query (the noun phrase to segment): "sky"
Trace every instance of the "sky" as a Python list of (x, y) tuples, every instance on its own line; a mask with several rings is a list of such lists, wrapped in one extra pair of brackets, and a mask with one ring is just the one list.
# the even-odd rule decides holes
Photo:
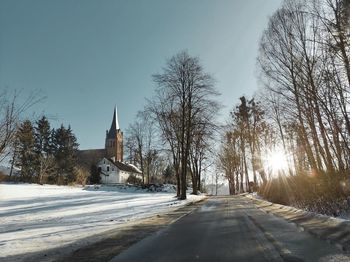
[(128, 125), (134, 121), (138, 111), (143, 109), (146, 98), (151, 98), (154, 92), (155, 85), (152, 81), (152, 75), (161, 72), (167, 60), (180, 51), (187, 50), (191, 56), (197, 56), (206, 71), (215, 78), (217, 90), (221, 93), (219, 100), (223, 107), (218, 118), (224, 122), (230, 111), (238, 102), (241, 95), (252, 96), (258, 89), (256, 68), (259, 40), (268, 23), (268, 19), (281, 4), (282, 0), (104, 0), (0, 0), (0, 90), (21, 91), (22, 98), (34, 93), (44, 98), (25, 113), (32, 118), (47, 114), (53, 127), (57, 127), (62, 123), (66, 126), (70, 125), (77, 137), (81, 149), (104, 148), (105, 130), (109, 129), (112, 119), (114, 106), (117, 105), (120, 129), (126, 134)]

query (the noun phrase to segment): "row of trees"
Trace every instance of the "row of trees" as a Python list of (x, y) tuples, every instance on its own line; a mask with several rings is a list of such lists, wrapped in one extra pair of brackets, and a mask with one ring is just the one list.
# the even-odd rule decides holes
[(27, 182), (35, 182), (39, 183), (48, 182), (59, 184), (67, 184), (76, 181), (77, 170), (76, 155), (78, 148), (78, 144), (75, 136), (70, 127), (67, 128), (62, 125), (56, 129), (51, 129), (50, 124), (47, 118), (44, 116), (33, 123), (29, 120), (23, 121), (19, 126), (13, 139), (12, 160), (12, 169), (14, 165), (20, 168), (20, 180)]
[[(240, 104), (233, 109), (230, 114), (230, 120), (222, 136), (222, 143), (218, 155), (217, 165), (220, 170), (222, 170), (229, 183), (230, 194), (235, 194), (239, 192), (252, 191), (256, 185), (260, 182), (266, 183), (268, 178), (265, 171), (263, 155), (266, 155), (266, 150), (271, 140), (270, 130), (265, 119), (265, 112), (262, 107), (260, 102), (256, 102), (254, 98), (248, 100), (243, 95), (240, 99)], [(252, 174), (252, 179), (249, 178), (250, 169)], [(253, 183), (249, 183), (251, 179)]]
[[(323, 212), (324, 205), (333, 206), (338, 210), (342, 210), (336, 203), (342, 203), (349, 190), (347, 184), (350, 167), (350, 122), (348, 109), (350, 101), (350, 47), (349, 1), (341, 0), (285, 0), (282, 5), (272, 16), (260, 42), (258, 61), (259, 82), (261, 86), (259, 93), (255, 99), (248, 100), (242, 97), (239, 105), (232, 111), (229, 125), (223, 136), (219, 157), (219, 164), (230, 182), (230, 193), (246, 190), (251, 190), (250, 186), (260, 184), (262, 194), (282, 203), (292, 204)], [(286, 157), (288, 166), (274, 177), (272, 175), (265, 160), (271, 150), (277, 149)], [(280, 174), (289, 175), (283, 178)], [(249, 185), (249, 180), (255, 181)]]
[[(183, 51), (168, 60), (162, 73), (153, 75), (153, 81), (157, 86), (155, 96), (149, 99), (144, 111), (140, 113), (138, 119), (129, 128), (128, 150), (140, 164), (142, 170), (146, 176), (143, 180), (150, 181), (151, 177), (158, 173), (168, 176), (174, 171), (177, 185), (177, 196), (181, 199), (186, 199), (186, 192), (188, 184), (192, 186), (194, 195), (201, 189), (202, 172), (213, 158), (209, 154), (211, 150), (211, 142), (214, 137), (216, 129), (215, 119), (219, 106), (215, 99), (218, 94), (214, 87), (213, 78), (205, 72), (198, 58), (190, 56), (187, 52)], [(162, 162), (171, 162), (171, 165), (164, 165), (162, 169), (154, 170)]]
[(350, 121), (348, 111), (350, 84), (349, 43), (350, 45), (348, 1), (342, 0), (328, 0), (294, 1), (286, 0), (277, 12), (271, 17), (268, 28), (264, 33), (260, 44), (259, 63), (261, 81), (265, 88), (264, 100), (275, 125), (280, 140), (286, 152), (290, 152), (294, 169), (298, 173), (311, 169), (318, 173), (346, 173), (350, 167), (350, 146), (349, 142), (350, 128)]
[[(290, 170), (294, 175), (283, 183), (279, 183), (276, 179), (261, 191), (265, 196), (320, 212), (336, 215), (348, 208), (346, 199), (349, 191), (347, 183), (350, 166), (350, 128), (349, 113), (350, 77), (349, 46), (350, 42), (349, 1), (345, 0), (329, 0), (293, 1), (286, 0), (278, 11), (271, 17), (269, 25), (261, 40), (259, 56), (260, 79), (264, 86), (266, 107), (274, 122), (270, 123), (274, 126), (279, 140), (288, 154)], [(273, 192), (281, 191), (276, 196)]]

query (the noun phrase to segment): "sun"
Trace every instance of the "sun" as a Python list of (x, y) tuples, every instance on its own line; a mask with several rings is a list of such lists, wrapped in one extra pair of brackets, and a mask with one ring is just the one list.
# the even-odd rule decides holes
[(276, 148), (267, 153), (265, 161), (265, 168), (267, 169), (268, 173), (275, 177), (281, 174), (286, 174), (288, 170), (288, 163), (286, 155), (283, 149), (279, 148)]

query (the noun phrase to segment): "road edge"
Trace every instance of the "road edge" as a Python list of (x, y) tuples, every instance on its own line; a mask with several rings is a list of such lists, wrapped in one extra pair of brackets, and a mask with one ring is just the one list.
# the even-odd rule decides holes
[(325, 240), (329, 243), (335, 245), (339, 249), (346, 252), (350, 252), (350, 221), (344, 219), (336, 218), (307, 211), (288, 206), (273, 203), (266, 200), (256, 198), (250, 194), (242, 195), (249, 199), (258, 208), (266, 213), (270, 213), (284, 219), (293, 224), (301, 231), (304, 231), (320, 239)]

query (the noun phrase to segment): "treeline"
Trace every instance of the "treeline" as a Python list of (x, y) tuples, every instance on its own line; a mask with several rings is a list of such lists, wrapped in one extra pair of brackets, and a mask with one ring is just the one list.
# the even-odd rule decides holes
[(298, 173), (310, 168), (318, 172), (332, 172), (343, 173), (348, 171), (350, 167), (350, 149), (349, 145), (350, 123), (348, 112), (350, 76), (349, 51), (348, 47), (350, 42), (349, 27), (348, 1), (336, 0), (314, 0), (312, 1), (285, 1), (282, 7), (271, 17), (268, 29), (265, 32), (260, 45), (259, 63), (261, 71), (261, 79), (265, 86), (268, 93), (266, 97), (277, 124), (280, 128), (279, 133), (281, 139), (287, 150), (293, 152), (294, 165)]
[(16, 131), (12, 142), (11, 157), (11, 173), (14, 166), (20, 169), (19, 176), (14, 176), (14, 180), (25, 182), (64, 184), (69, 184), (77, 181), (80, 171), (77, 165), (76, 155), (78, 148), (77, 140), (70, 126), (67, 128), (62, 125), (58, 129), (51, 128), (47, 118), (44, 116), (36, 121), (25, 120), (20, 123)]
[(212, 150), (212, 142), (217, 128), (215, 121), (219, 106), (215, 99), (218, 94), (214, 87), (214, 80), (209, 74), (205, 72), (197, 57), (192, 57), (185, 51), (177, 54), (168, 60), (161, 73), (153, 75), (153, 80), (156, 85), (154, 96), (147, 100), (147, 105), (133, 124), (129, 128), (129, 136), (127, 146), (131, 161), (136, 161), (139, 165), (144, 174), (143, 182), (148, 183), (160, 173), (169, 180), (175, 174), (174, 178), (177, 185), (177, 196), (181, 199), (186, 199), (186, 191), (188, 186), (192, 187), (194, 195), (202, 190), (203, 179), (202, 174), (214, 159), (210, 154)]
[[(258, 99), (260, 104), (257, 115), (251, 102), (249, 112), (245, 113), (243, 101), (234, 114), (234, 128), (225, 135), (225, 147), (230, 143), (241, 149), (236, 151), (242, 154), (244, 149), (249, 150), (252, 170), (258, 170), (261, 179), (260, 190), (263, 195), (278, 202), (300, 206), (313, 210), (331, 213), (338, 213), (348, 205), (346, 199), (349, 192), (350, 146), (350, 121), (349, 117), (350, 73), (349, 51), (350, 38), (349, 1), (341, 0), (315, 0), (305, 1), (286, 0), (270, 19), (268, 26), (261, 39), (258, 59), (259, 81), (262, 87)], [(285, 171), (290, 176), (269, 176), (263, 159), (267, 151), (278, 146), (287, 158), (288, 166)], [(246, 172), (244, 158), (239, 154), (233, 159), (238, 159), (239, 170)], [(250, 134), (240, 133), (241, 126), (248, 129)], [(241, 142), (237, 144), (235, 140), (237, 136)], [(222, 152), (230, 150), (224, 147)], [(253, 122), (258, 129), (254, 130)], [(325, 211), (323, 206), (328, 206)]]
[[(265, 172), (266, 168), (264, 158), (264, 156), (268, 155), (268, 151), (272, 142), (271, 137), (271, 130), (265, 119), (265, 113), (260, 102), (258, 102), (253, 98), (248, 100), (244, 95), (240, 99), (240, 104), (233, 109), (230, 113), (230, 118), (222, 136), (222, 141), (218, 156), (217, 165), (220, 170), (222, 170), (229, 183), (229, 190), (231, 194), (256, 191), (259, 184), (265, 184), (269, 178), (271, 174)], [(253, 175), (249, 176), (250, 172)]]

